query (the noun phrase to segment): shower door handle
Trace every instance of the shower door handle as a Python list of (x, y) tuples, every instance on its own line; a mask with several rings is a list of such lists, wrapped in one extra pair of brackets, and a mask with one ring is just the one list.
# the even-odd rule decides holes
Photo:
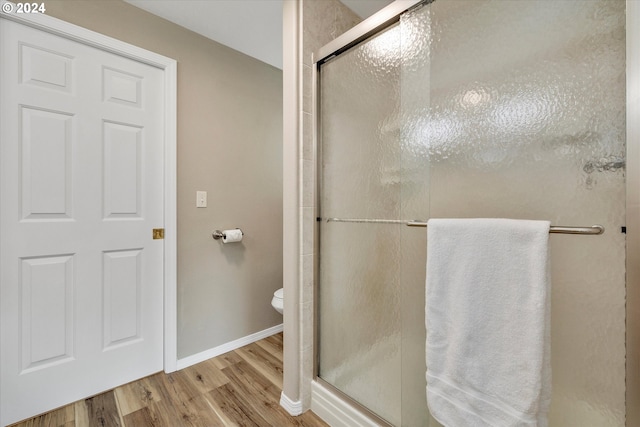
[(411, 221), (407, 221), (406, 224), (407, 226), (414, 227), (427, 227), (427, 222), (425, 221), (417, 220), (413, 220)]

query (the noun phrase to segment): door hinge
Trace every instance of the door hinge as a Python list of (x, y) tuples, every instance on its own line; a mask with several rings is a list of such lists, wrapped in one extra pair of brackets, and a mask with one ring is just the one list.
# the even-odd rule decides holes
[(164, 228), (156, 228), (154, 229), (153, 230), (153, 239), (164, 239)]

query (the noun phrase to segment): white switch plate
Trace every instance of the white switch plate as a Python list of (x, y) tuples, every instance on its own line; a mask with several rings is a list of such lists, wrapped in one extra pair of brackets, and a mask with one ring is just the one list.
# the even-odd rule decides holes
[(207, 192), (205, 191), (197, 191), (196, 194), (196, 207), (201, 208), (206, 208), (207, 206)]

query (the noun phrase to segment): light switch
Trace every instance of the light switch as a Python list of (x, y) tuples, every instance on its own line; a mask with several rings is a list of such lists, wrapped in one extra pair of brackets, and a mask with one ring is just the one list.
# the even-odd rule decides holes
[(207, 206), (207, 192), (205, 191), (197, 191), (196, 194), (196, 207), (201, 208), (206, 208)]

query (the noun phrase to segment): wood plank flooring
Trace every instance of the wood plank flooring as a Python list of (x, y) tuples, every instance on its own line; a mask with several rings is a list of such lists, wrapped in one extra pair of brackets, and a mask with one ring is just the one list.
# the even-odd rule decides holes
[(288, 426), (323, 427), (328, 425), (309, 411), (297, 417), (290, 416), (279, 404), (282, 382), (282, 333), (280, 333), (217, 357), (170, 374), (159, 373), (42, 415), (13, 425), (13, 427), (178, 427), (187, 426), (200, 427), (235, 426), (284, 427)]

